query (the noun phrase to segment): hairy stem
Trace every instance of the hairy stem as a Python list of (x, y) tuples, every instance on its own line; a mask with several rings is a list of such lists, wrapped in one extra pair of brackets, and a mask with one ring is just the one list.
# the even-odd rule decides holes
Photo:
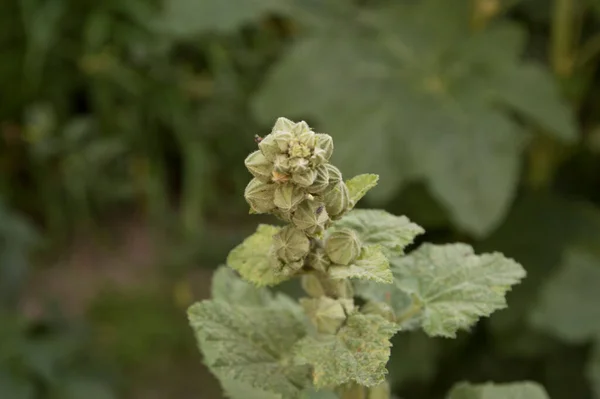
[(573, 50), (576, 18), (575, 7), (575, 0), (554, 0), (552, 23), (551, 42), (551, 52), (550, 56), (552, 68), (557, 76), (564, 77), (570, 76), (572, 72), (573, 63)]

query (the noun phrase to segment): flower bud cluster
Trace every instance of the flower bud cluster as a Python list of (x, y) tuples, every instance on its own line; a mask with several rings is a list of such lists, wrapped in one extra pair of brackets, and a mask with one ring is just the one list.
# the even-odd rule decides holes
[[(334, 150), (332, 136), (313, 132), (305, 121), (295, 123), (285, 118), (278, 118), (271, 133), (263, 138), (258, 138), (258, 150), (250, 154), (245, 161), (246, 167), (254, 177), (245, 188), (245, 198), (253, 213), (270, 213), (290, 224), (274, 237), (272, 253), (274, 267), (291, 274), (302, 268), (307, 261), (318, 269), (324, 271), (330, 263), (347, 264), (352, 256), (343, 256), (330, 245), (323, 248), (311, 248), (310, 242), (322, 236), (331, 221), (341, 218), (352, 206), (350, 202), (348, 189), (342, 178), (340, 170), (328, 162)], [(342, 242), (338, 238), (334, 242)], [(330, 259), (332, 255), (336, 260)]]

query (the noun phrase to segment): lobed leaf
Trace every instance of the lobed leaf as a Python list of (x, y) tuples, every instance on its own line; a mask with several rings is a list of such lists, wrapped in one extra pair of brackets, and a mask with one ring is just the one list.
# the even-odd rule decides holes
[(393, 283), (393, 276), (391, 271), (389, 262), (379, 245), (367, 245), (362, 248), (360, 256), (350, 265), (333, 265), (329, 267), (328, 272), (329, 277), (336, 280), (349, 279), (360, 279), (369, 280), (381, 283)]
[(334, 228), (351, 228), (358, 234), (363, 244), (372, 245), (380, 245), (387, 253), (402, 254), (405, 247), (412, 243), (416, 236), (424, 233), (424, 229), (418, 225), (411, 222), (406, 216), (396, 216), (382, 210), (364, 209), (355, 209), (350, 212), (340, 220), (335, 223)]
[(600, 289), (600, 259), (589, 252), (580, 249), (568, 251), (565, 256), (562, 267), (555, 273), (542, 289), (539, 300), (530, 317), (532, 324), (537, 327), (545, 330), (569, 342), (578, 343), (584, 342), (596, 336), (600, 337)]
[(270, 292), (263, 288), (259, 288), (243, 280), (237, 276), (234, 270), (226, 266), (220, 266), (213, 274), (212, 281), (211, 298), (214, 300), (220, 300), (232, 304), (237, 304), (245, 306), (265, 306), (271, 302), (272, 296)]
[(365, 315), (356, 313), (350, 316), (345, 324), (336, 335), (306, 336), (295, 347), (296, 359), (301, 363), (311, 365), (313, 369), (313, 383), (317, 388), (334, 387), (352, 381), (368, 387), (377, 385), (385, 380), (386, 371), (386, 364), (389, 358), (391, 345), (389, 339), (398, 331), (394, 324), (377, 315)]
[(498, 253), (475, 255), (472, 247), (465, 244), (436, 245), (425, 244), (410, 254), (395, 261), (393, 267), (396, 282), (401, 289), (415, 297), (418, 302), (415, 306), (420, 306), (422, 310), (420, 315), (422, 328), (428, 335), (454, 338), (458, 329), (467, 329), (481, 317), (486, 317), (495, 311), (506, 307), (505, 294), (527, 274), (522, 266)]
[(227, 259), (227, 264), (240, 273), (244, 279), (253, 283), (258, 286), (270, 286), (278, 284), (290, 277), (278, 273), (271, 265), (269, 257), (269, 251), (271, 247), (273, 235), (277, 233), (280, 229), (279, 227), (261, 224), (255, 233), (247, 238), (239, 245), (230, 252)]
[(207, 365), (216, 376), (226, 382), (225, 388), (234, 389), (237, 383), (246, 384), (257, 390), (280, 395), (282, 399), (299, 398), (304, 387), (309, 385), (307, 368), (293, 364), (290, 354), (292, 347), (306, 335), (305, 325), (300, 311), (291, 306), (298, 306), (290, 302), (276, 302), (267, 307), (246, 307), (238, 305), (231, 305), (222, 301), (204, 301), (193, 305), (188, 310), (189, 322), (194, 331)]
[(496, 384), (491, 383), (479, 384), (472, 384), (463, 382), (454, 386), (447, 397), (447, 399), (550, 399), (545, 389), (537, 383), (533, 382), (524, 382)]

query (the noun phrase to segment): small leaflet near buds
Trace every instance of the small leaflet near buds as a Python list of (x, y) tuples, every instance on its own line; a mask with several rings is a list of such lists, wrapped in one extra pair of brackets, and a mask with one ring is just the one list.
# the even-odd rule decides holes
[(290, 183), (285, 183), (287, 184), (276, 185), (274, 197), (274, 204), (282, 211), (291, 211), (295, 209), (305, 198), (305, 194), (302, 188)]
[(325, 251), (333, 263), (341, 265), (348, 265), (354, 261), (361, 253), (361, 243), (356, 233), (350, 229), (346, 228), (335, 231), (328, 236), (325, 243)]
[(292, 218), (292, 221), (297, 228), (303, 230), (307, 234), (312, 236), (320, 234), (324, 231), (325, 225), (328, 221), (329, 217), (326, 210), (317, 211), (324, 204), (314, 201), (305, 201), (299, 205)]
[(304, 232), (292, 226), (286, 226), (273, 236), (273, 249), (277, 256), (285, 263), (289, 263), (301, 260), (309, 253), (310, 245), (310, 241)]
[(260, 180), (264, 182), (268, 182), (271, 180), (273, 171), (273, 164), (265, 158), (261, 151), (255, 151), (249, 155), (245, 160), (245, 165), (252, 175)]
[(245, 190), (244, 196), (253, 211), (257, 213), (267, 213), (275, 208), (274, 198), (276, 185), (263, 182), (257, 178), (255, 178), (250, 181)]

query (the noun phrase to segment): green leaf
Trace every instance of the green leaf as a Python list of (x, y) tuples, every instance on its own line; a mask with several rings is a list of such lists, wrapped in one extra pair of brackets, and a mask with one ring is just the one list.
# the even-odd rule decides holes
[(457, 330), (470, 328), (480, 317), (486, 317), (495, 311), (506, 307), (505, 294), (526, 275), (522, 266), (498, 253), (475, 255), (472, 247), (465, 244), (455, 244), (441, 245), (425, 244), (410, 254), (395, 261), (393, 267), (398, 286), (406, 292), (416, 297), (419, 303), (414, 306), (422, 306), (421, 324), (425, 332), (431, 336), (456, 337)]
[(360, 256), (350, 265), (332, 265), (328, 270), (329, 277), (333, 279), (360, 279), (369, 280), (381, 283), (393, 283), (393, 277), (390, 268), (389, 262), (379, 245), (367, 245), (362, 248)]
[[(259, 118), (269, 121), (280, 115), (315, 118), (325, 131), (334, 137), (336, 148), (333, 160), (345, 174), (377, 173), (383, 183), (369, 193), (380, 202), (390, 200), (406, 182), (418, 180), (426, 182), (435, 197), (448, 209), (456, 226), (478, 236), (485, 236), (495, 228), (508, 211), (520, 173), (520, 160), (528, 137), (514, 117), (513, 111), (549, 129), (560, 138), (573, 137), (572, 113), (562, 102), (544, 73), (520, 61), (525, 35), (519, 26), (505, 23), (492, 24), (481, 32), (469, 31), (469, 6), (440, 0), (424, 0), (409, 6), (387, 2), (382, 8), (353, 10), (353, 18), (334, 12), (322, 17), (329, 20), (322, 29), (313, 29), (301, 37), (269, 73), (253, 104)], [(513, 82), (501, 84), (512, 76), (523, 80), (529, 76), (535, 79), (535, 91)], [(317, 99), (310, 95), (316, 92), (322, 93)], [(527, 94), (526, 100), (520, 100), (525, 89)], [(305, 66), (318, 64), (318, 69)]]
[(355, 209), (350, 212), (340, 220), (335, 223), (334, 228), (350, 228), (355, 230), (364, 244), (373, 245), (381, 245), (387, 253), (402, 254), (405, 247), (412, 243), (416, 236), (424, 233), (424, 229), (412, 222), (405, 216), (396, 216), (382, 210), (360, 209)]
[[(410, 308), (412, 301), (409, 295), (398, 287), (397, 283), (383, 285), (377, 282), (360, 280), (361, 281), (354, 281), (354, 286), (356, 295), (368, 301), (384, 303), (391, 307), (397, 317), (404, 313)], [(403, 324), (402, 326), (404, 330), (410, 329), (415, 326)]]
[(535, 327), (545, 330), (560, 338), (569, 342), (580, 343), (596, 336), (600, 337), (600, 309), (598, 305), (600, 301), (600, 258), (586, 251), (574, 249), (566, 253), (562, 267), (551, 278), (543, 288), (538, 302), (531, 315), (531, 321)]
[(534, 382), (524, 382), (495, 384), (491, 383), (479, 384), (472, 384), (463, 382), (458, 384), (453, 387), (447, 398), (450, 399), (549, 399), (548, 394), (542, 386)]
[(505, 70), (498, 78), (492, 90), (493, 95), (498, 101), (512, 108), (535, 123), (557, 138), (565, 142), (574, 142), (579, 138), (574, 116), (567, 104), (560, 96), (559, 89), (551, 74), (540, 66), (531, 64), (523, 64), (523, 65)]
[(245, 24), (256, 21), (267, 14), (284, 10), (282, 1), (276, 0), (204, 0), (200, 1), (192, 0), (167, 0), (165, 5), (164, 18), (164, 28), (172, 35), (178, 38), (192, 37), (208, 31), (226, 32), (235, 30)]
[(295, 365), (291, 360), (290, 352), (294, 344), (305, 336), (305, 325), (300, 312), (291, 306), (291, 301), (280, 304), (277, 302), (268, 307), (245, 307), (238, 305), (233, 306), (221, 301), (204, 301), (191, 306), (188, 312), (189, 321), (195, 333), (206, 363), (214, 374), (225, 381), (234, 380), (247, 384), (254, 388), (279, 395), (283, 398), (299, 398), (301, 391), (309, 384), (307, 368)]
[(352, 314), (348, 319), (346, 323), (336, 335), (307, 336), (298, 343), (295, 350), (297, 361), (313, 366), (313, 382), (317, 388), (328, 387), (334, 387), (350, 381), (369, 387), (377, 385), (385, 380), (386, 371), (386, 364), (390, 355), (390, 344), (389, 339), (396, 333), (397, 329), (394, 324), (377, 315)]
[(212, 293), (211, 298), (214, 300), (220, 300), (232, 304), (239, 304), (245, 306), (264, 306), (271, 302), (272, 296), (266, 289), (257, 287), (239, 278), (233, 270), (226, 266), (220, 266), (214, 273), (212, 279)]
[(377, 185), (380, 176), (373, 174), (362, 174), (352, 178), (346, 182), (349, 192), (352, 203), (355, 204), (371, 189)]
[(35, 386), (33, 382), (20, 375), (15, 375), (8, 370), (0, 369), (0, 397), (4, 398), (19, 399), (33, 399), (36, 397)]
[(272, 243), (272, 238), (280, 229), (279, 227), (261, 224), (258, 227), (256, 232), (231, 251), (227, 259), (227, 264), (239, 272), (242, 277), (258, 286), (270, 286), (278, 284), (290, 277), (279, 274), (271, 265), (268, 254)]

